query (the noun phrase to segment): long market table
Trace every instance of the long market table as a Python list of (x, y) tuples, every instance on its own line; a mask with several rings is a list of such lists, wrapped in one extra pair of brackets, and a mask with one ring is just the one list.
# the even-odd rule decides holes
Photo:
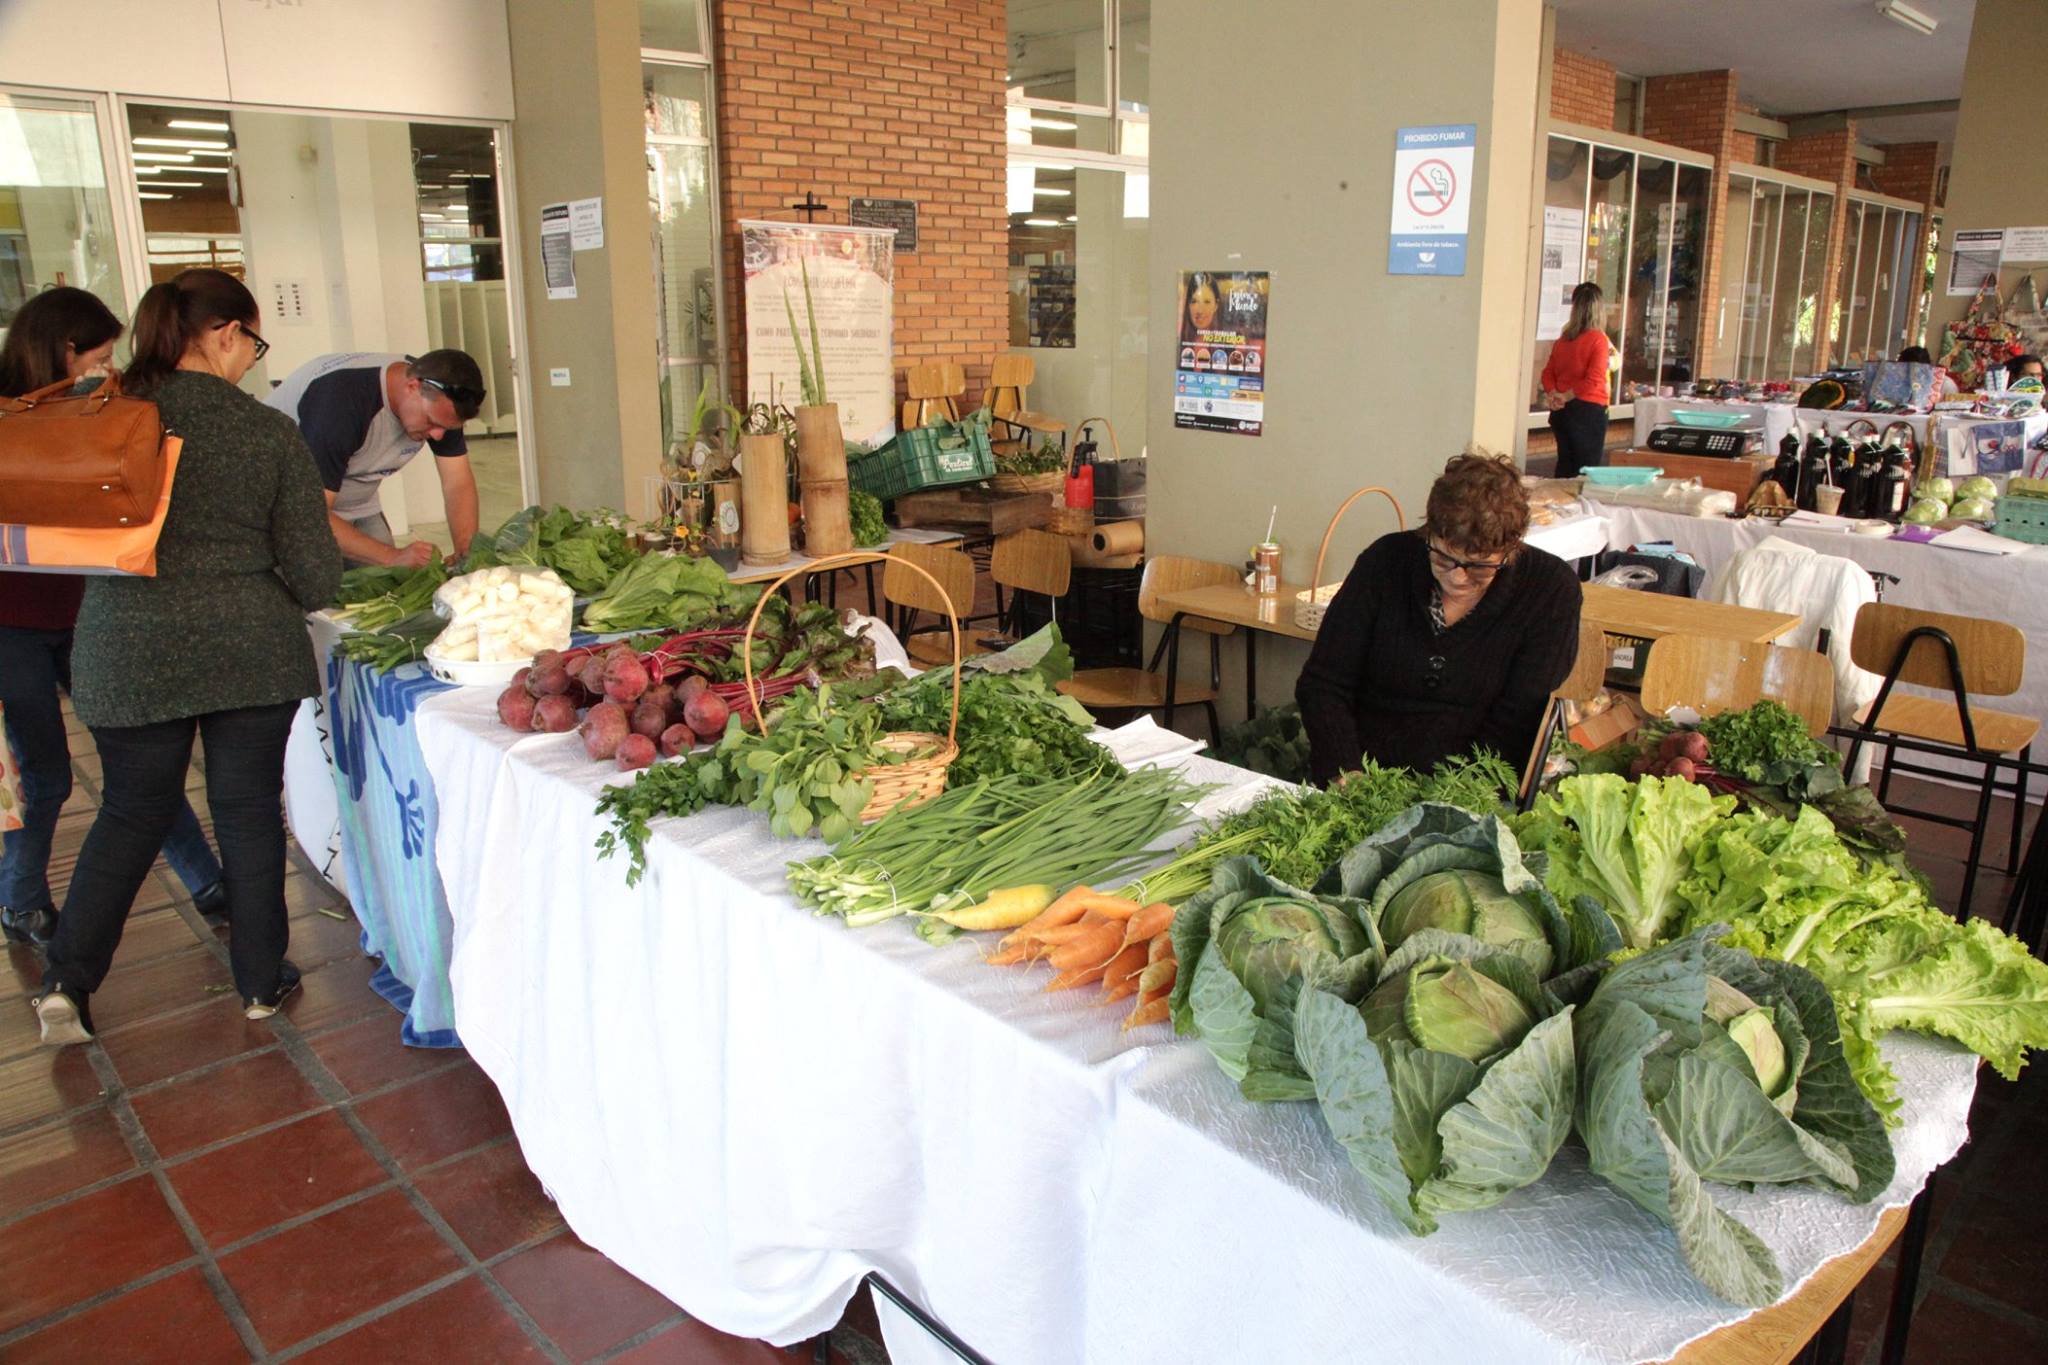
[[(823, 845), (772, 840), (756, 815), (720, 808), (655, 826), (642, 882), (628, 888), (622, 862), (597, 860), (595, 798), (615, 773), (584, 760), (572, 737), (513, 735), (497, 723), (491, 698), (470, 691), (428, 697), (418, 709), (419, 740), (442, 803), (437, 855), (454, 922), (453, 994), (462, 1039), (502, 1092), (524, 1155), (578, 1235), (717, 1329), (787, 1344), (830, 1327), (868, 1271), (879, 1271), (991, 1360), (1045, 1362), (1353, 1358), (1366, 1340), (1377, 1358), (1422, 1364), (1490, 1359), (1578, 1365), (1660, 1359), (1744, 1316), (1690, 1279), (1669, 1232), (1591, 1174), (1569, 1146), (1543, 1180), (1485, 1212), (1450, 1216), (1431, 1238), (1409, 1236), (1349, 1168), (1309, 1104), (1249, 1106), (1201, 1048), (1156, 1026), (1132, 1035), (1081, 992), (1045, 994), (1043, 973), (986, 967), (975, 942), (928, 946), (900, 919), (857, 932), (801, 909), (785, 889), (782, 865)], [(1876, 1253), (1890, 1236), (1880, 1214), (1904, 1204), (1963, 1141), (1976, 1062), (1948, 1044), (1895, 1034), (1882, 1043), (1907, 1096), (1894, 1184), (1862, 1208), (1810, 1190), (1716, 1193), (1779, 1254), (1793, 1290), (1844, 1253)], [(1214, 810), (1271, 782), (1194, 757), (1189, 776), (1238, 786), (1212, 800)], [(889, 1348), (898, 1362), (935, 1358), (928, 1344), (885, 1315)], [(1735, 1331), (1699, 1360), (1776, 1360)]]
[[(285, 798), (289, 828), (322, 875), (345, 895), (360, 925), (363, 952), (381, 961), (370, 985), (400, 1012), (402, 1041), (420, 1047), (461, 1047), (448, 979), (452, 930), (447, 898), (432, 855), (440, 824), (436, 791), (420, 754), (414, 719), (424, 700), (451, 690), (414, 663), (384, 674), (332, 652), (344, 629), (330, 614), (309, 616), (308, 630), (321, 668), (323, 692), (301, 705), (287, 749)], [(738, 570), (734, 581), (761, 582), (811, 561), (801, 555), (782, 565)], [(938, 543), (958, 538), (956, 533), (893, 529), (888, 542)]]

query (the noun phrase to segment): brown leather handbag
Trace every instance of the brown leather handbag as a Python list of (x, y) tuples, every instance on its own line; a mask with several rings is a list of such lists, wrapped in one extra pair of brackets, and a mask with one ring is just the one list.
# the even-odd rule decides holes
[(0, 523), (79, 529), (114, 528), (146, 524), (157, 511), (165, 474), (165, 433), (156, 403), (122, 394), (118, 375), (110, 375), (99, 387), (84, 395), (73, 396), (74, 381), (68, 379), (18, 398), (0, 398)]

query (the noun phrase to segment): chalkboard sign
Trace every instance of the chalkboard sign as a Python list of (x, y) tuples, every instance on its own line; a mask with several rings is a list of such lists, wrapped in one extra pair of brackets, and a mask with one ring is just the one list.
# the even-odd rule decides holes
[(910, 199), (856, 198), (850, 200), (849, 219), (850, 225), (891, 228), (896, 232), (894, 251), (899, 254), (916, 252), (918, 248), (917, 202)]

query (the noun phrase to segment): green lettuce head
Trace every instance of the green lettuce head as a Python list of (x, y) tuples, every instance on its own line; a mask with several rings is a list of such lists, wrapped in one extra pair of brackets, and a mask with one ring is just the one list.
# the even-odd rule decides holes
[(1293, 1054), (1292, 1023), (1296, 1001), (1305, 983), (1356, 1003), (1370, 986), (1384, 954), (1370, 929), (1364, 904), (1341, 896), (1315, 895), (1268, 877), (1255, 858), (1226, 859), (1213, 873), (1210, 888), (1189, 899), (1177, 912), (1171, 933), (1180, 968), (1170, 1002), (1177, 1031), (1201, 1037), (1224, 1072), (1237, 1081), (1247, 1098), (1262, 1101), (1312, 1099), (1315, 1090)]

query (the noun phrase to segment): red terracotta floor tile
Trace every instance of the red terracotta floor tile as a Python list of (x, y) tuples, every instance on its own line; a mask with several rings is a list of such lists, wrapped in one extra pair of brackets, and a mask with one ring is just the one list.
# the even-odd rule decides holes
[(401, 1020), (395, 1011), (384, 1011), (310, 1037), (309, 1044), (334, 1077), (354, 1095), (468, 1061), (462, 1049), (432, 1049), (408, 1047), (401, 1040)]
[(413, 1170), (472, 1148), (510, 1132), (510, 1122), (496, 1088), (474, 1063), (438, 1072), (393, 1091), (356, 1104), (355, 1112), (402, 1165)]
[(386, 1181), (386, 1173), (338, 1113), (328, 1110), (167, 1169), (168, 1177), (209, 1246), (219, 1248), (255, 1234), (278, 1223)]
[(305, 972), (341, 959), (361, 956), (361, 928), (352, 917), (340, 921), (316, 912), (290, 920), (288, 957)]
[(220, 1265), (267, 1349), (278, 1350), (462, 1268), (461, 1258), (412, 1207), (403, 1193), (393, 1190), (350, 1205), (221, 1258)]
[(239, 998), (228, 993), (198, 1007), (102, 1032), (100, 1040), (127, 1087), (140, 1088), (202, 1066), (276, 1045), (279, 1039), (271, 1026), (246, 1020)]
[(205, 1002), (221, 992), (208, 993), (209, 987), (230, 985), (229, 970), (206, 949), (196, 944), (187, 950), (138, 963), (116, 965), (92, 997), (91, 1006), (97, 1027), (111, 1029)]
[[(96, 1108), (0, 1139), (0, 1218), (136, 1168), (134, 1159), (109, 1109)], [(0, 1268), (0, 1283), (4, 1283), (5, 1271)]]
[(131, 915), (124, 929), (112, 970), (113, 976), (135, 968), (144, 962), (198, 944), (199, 938), (174, 907)]
[[(0, 1332), (12, 1329), (192, 1256), (193, 1250), (153, 1181), (145, 1175), (0, 1227), (0, 1266), (5, 1268), (6, 1293), (0, 1296)], [(77, 1255), (52, 1254), (52, 1248), (76, 1249)]]
[(34, 1052), (0, 1063), (0, 1132), (92, 1103), (101, 1096), (100, 1084), (94, 1073), (87, 1049), (79, 1046), (60, 1048), (39, 1048)]
[(763, 1341), (730, 1336), (694, 1319), (687, 1319), (637, 1347), (614, 1357), (610, 1365), (788, 1365), (797, 1360), (807, 1362), (812, 1358), (810, 1350), (779, 1349)]
[(526, 1165), (515, 1141), (484, 1149), (417, 1177), (415, 1186), (479, 1259), (487, 1259), (561, 1226), (562, 1218)]
[(449, 1365), (463, 1361), (502, 1363), (546, 1360), (546, 1356), (482, 1281), (470, 1277), (351, 1332), (297, 1359), (309, 1365)]
[(76, 1365), (80, 1362), (119, 1360), (124, 1365), (239, 1365), (252, 1359), (197, 1268), (161, 1280), (31, 1335), (6, 1349), (8, 1365)]
[(301, 990), (286, 1003), (283, 1013), (303, 1032), (357, 1019), (374, 1012), (383, 1012), (397, 1024), (396, 1013), (367, 984), (378, 969), (378, 963), (356, 956), (350, 956), (305, 973)]
[(283, 1052), (261, 1053), (231, 1063), (217, 1071), (176, 1081), (162, 1089), (133, 1097), (132, 1106), (162, 1158), (167, 1158), (238, 1135), (265, 1124), (323, 1106), (320, 1097)]
[(2043, 1270), (2041, 1258), (2041, 1213), (2039, 1208), (2018, 1204), (1989, 1190), (1969, 1202), (1964, 1235), (1947, 1251), (1938, 1268), (1942, 1278), (2025, 1312), (2039, 1312), (2043, 1305)]
[(2032, 1324), (1986, 1311), (1964, 1302), (1937, 1286), (1921, 1301), (1912, 1320), (1907, 1356), (1912, 1365), (1949, 1365), (1953, 1362), (1972, 1362), (1981, 1365), (2011, 1365), (2048, 1360), (2048, 1330), (2037, 1318)]
[(680, 1311), (667, 1299), (570, 1234), (564, 1234), (498, 1264), (491, 1272), (561, 1349), (575, 1360), (584, 1361), (652, 1327)]
[(39, 1023), (25, 996), (0, 1001), (0, 1061), (12, 1059), (34, 1051), (41, 1046)]

